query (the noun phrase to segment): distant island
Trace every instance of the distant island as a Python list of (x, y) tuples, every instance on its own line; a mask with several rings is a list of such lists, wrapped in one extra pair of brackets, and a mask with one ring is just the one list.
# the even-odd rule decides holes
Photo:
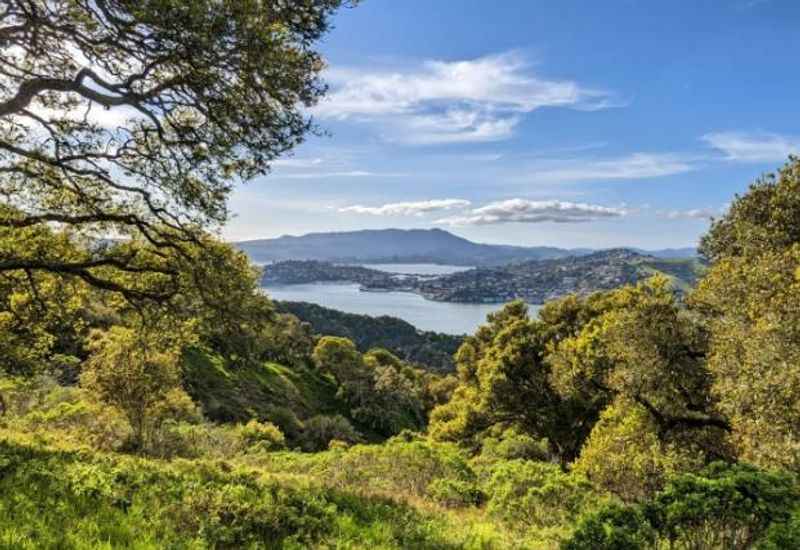
[(415, 292), (430, 300), (465, 303), (501, 303), (519, 298), (535, 305), (572, 293), (585, 294), (600, 290), (608, 290), (627, 284), (635, 283), (656, 273), (663, 273), (672, 279), (676, 290), (680, 292), (692, 286), (706, 267), (699, 258), (660, 258), (628, 249), (611, 249), (582, 255), (552, 259), (523, 261), (495, 267), (480, 267), (445, 275), (399, 274), (358, 266), (316, 261), (284, 261), (266, 266), (262, 281), (265, 286), (276, 285), (304, 284), (318, 282), (352, 282), (360, 284), (363, 291), (398, 291)]
[[(534, 260), (556, 259), (589, 254), (596, 251), (586, 248), (567, 249), (545, 246), (530, 247), (476, 243), (440, 229), (382, 229), (344, 232), (314, 233), (301, 236), (283, 236), (278, 238), (246, 241), (235, 243), (238, 248), (248, 254), (255, 263), (263, 264), (288, 260), (309, 260), (338, 263), (424, 263), (472, 267), (481, 266), (498, 266), (510, 263)], [(637, 252), (659, 258), (684, 258), (697, 256), (695, 248), (679, 248), (650, 251), (632, 249)]]

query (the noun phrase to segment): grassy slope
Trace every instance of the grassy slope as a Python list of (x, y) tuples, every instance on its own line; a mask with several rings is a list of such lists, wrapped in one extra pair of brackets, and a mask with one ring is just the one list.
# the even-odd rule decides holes
[(662, 273), (671, 279), (676, 289), (682, 292), (686, 292), (693, 288), (706, 269), (705, 263), (693, 257), (692, 259), (664, 259), (643, 261), (637, 266), (640, 273), (645, 277), (651, 276), (657, 273)]
[(347, 407), (336, 398), (336, 386), (333, 381), (306, 367), (288, 367), (273, 363), (266, 363), (258, 365), (231, 366), (220, 356), (198, 349), (192, 349), (185, 355), (184, 372), (187, 389), (194, 399), (202, 405), (204, 412), (210, 419), (218, 421), (245, 421), (253, 417), (265, 419), (270, 417), (275, 407), (289, 408), (300, 419), (319, 414), (347, 414)]
[(469, 549), (510, 547), (484, 531), (488, 527), (480, 522), (465, 526), (463, 517), (457, 517), (444, 510), (434, 511), (374, 495), (348, 492), (324, 486), (306, 475), (271, 473), (257, 468), (218, 461), (175, 461), (170, 463), (76, 449), (42, 447), (34, 437), (0, 430), (0, 548), (28, 549), (71, 548), (89, 549), (126, 548), (144, 549), (167, 548), (366, 548)]

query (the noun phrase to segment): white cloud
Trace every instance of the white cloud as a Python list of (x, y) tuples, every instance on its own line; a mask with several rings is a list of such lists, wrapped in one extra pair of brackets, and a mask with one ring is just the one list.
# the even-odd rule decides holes
[(678, 155), (668, 154), (634, 153), (627, 156), (610, 159), (600, 159), (596, 160), (586, 159), (558, 163), (554, 166), (537, 169), (533, 169), (526, 179), (532, 179), (536, 181), (559, 182), (574, 182), (592, 180), (611, 180), (651, 178), (690, 172), (693, 168), (689, 160)]
[(659, 212), (659, 215), (670, 220), (691, 219), (708, 220), (714, 217), (718, 217), (722, 210), (716, 210), (712, 208), (697, 208), (699, 209), (677, 210), (663, 211)]
[(315, 158), (295, 158), (277, 159), (272, 162), (272, 165), (276, 167), (295, 168), (307, 168), (317, 166), (325, 161), (321, 158), (317, 157)]
[(300, 179), (331, 178), (337, 178), (348, 177), (352, 178), (371, 177), (406, 177), (405, 173), (386, 173), (363, 170), (351, 170), (347, 171), (325, 172), (309, 172), (285, 174), (279, 176), (283, 178)]
[(521, 118), (517, 116), (502, 118), (496, 118), (493, 114), (467, 108), (449, 110), (439, 114), (414, 115), (407, 118), (405, 122), (406, 130), (396, 137), (389, 140), (415, 144), (427, 144), (495, 141), (510, 138), (516, 125)]
[(486, 225), (508, 223), (539, 223), (543, 222), (570, 223), (584, 222), (622, 217), (626, 212), (625, 208), (615, 208), (583, 203), (578, 203), (554, 200), (546, 201), (533, 201), (522, 199), (511, 199), (494, 203), (473, 210), (466, 215), (444, 218), (433, 223), (453, 226), (476, 225)]
[(722, 132), (715, 132), (704, 135), (701, 139), (724, 154), (728, 160), (744, 162), (769, 162), (786, 160), (789, 155), (800, 153), (800, 137), (796, 137), (770, 133)]
[(420, 216), (426, 213), (445, 210), (462, 209), (470, 206), (470, 201), (461, 199), (437, 199), (432, 200), (413, 202), (391, 203), (376, 207), (356, 205), (341, 208), (337, 211), (344, 213), (352, 213), (391, 216)]
[(311, 111), (320, 118), (380, 122), (388, 128), (388, 139), (412, 143), (435, 143), (502, 140), (509, 137), (523, 114), (545, 107), (567, 107), (586, 110), (604, 109), (615, 105), (612, 96), (606, 91), (587, 88), (573, 81), (541, 78), (532, 72), (530, 65), (519, 53), (508, 53), (469, 60), (453, 61), (427, 61), (412, 69), (392, 71), (368, 71), (350, 68), (330, 69), (326, 75), (333, 91)]

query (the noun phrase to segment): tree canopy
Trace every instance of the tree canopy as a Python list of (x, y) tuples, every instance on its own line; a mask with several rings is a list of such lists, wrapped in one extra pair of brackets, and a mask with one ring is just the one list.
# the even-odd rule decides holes
[[(314, 104), (326, 88), (318, 77), (324, 63), (312, 44), (329, 29), (331, 15), (343, 0), (265, 1), (237, 0), (200, 0), (189, 2), (170, 0), (9, 0), (0, 11), (0, 225), (14, 241), (0, 256), (0, 272), (25, 269), (78, 277), (95, 286), (124, 291), (127, 287), (97, 273), (101, 269), (130, 273), (157, 272), (170, 281), (178, 276), (175, 267), (160, 260), (168, 249), (181, 251), (184, 243), (196, 243), (198, 230), (227, 220), (226, 198), (235, 183), (268, 172), (271, 161), (300, 142), (313, 125), (302, 108)], [(50, 225), (69, 227), (92, 244), (80, 254), (65, 255), (40, 245), (40, 228)], [(134, 238), (153, 249), (149, 256), (107, 238)], [(143, 297), (164, 299), (177, 291), (176, 285), (161, 285)]]

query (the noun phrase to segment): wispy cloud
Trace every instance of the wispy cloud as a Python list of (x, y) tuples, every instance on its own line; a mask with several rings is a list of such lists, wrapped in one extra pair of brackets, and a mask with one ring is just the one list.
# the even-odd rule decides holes
[(672, 220), (694, 219), (701, 220), (708, 220), (717, 217), (722, 213), (723, 209), (705, 208), (696, 208), (698, 209), (676, 210), (660, 211), (656, 213), (661, 217)]
[(462, 209), (470, 206), (470, 201), (461, 199), (435, 199), (431, 200), (413, 202), (391, 203), (373, 207), (360, 205), (356, 205), (339, 208), (338, 212), (349, 213), (366, 214), (384, 216), (420, 216), (427, 213), (438, 211), (458, 209)]
[(349, 170), (347, 171), (319, 172), (308, 172), (281, 174), (280, 177), (283, 178), (297, 179), (352, 178), (383, 177), (404, 177), (408, 175), (404, 173), (384, 172), (377, 172), (365, 170)]
[(272, 165), (276, 167), (289, 168), (307, 168), (319, 166), (324, 163), (324, 159), (320, 157), (316, 157), (312, 158), (295, 158), (277, 159), (272, 162)]
[(487, 225), (509, 223), (539, 223), (543, 222), (566, 223), (586, 222), (620, 217), (626, 215), (626, 210), (622, 208), (616, 208), (584, 203), (578, 203), (555, 200), (545, 201), (533, 201), (522, 199), (511, 199), (498, 202), (494, 202), (480, 208), (474, 209), (465, 215), (443, 218), (433, 223), (444, 225), (456, 226), (475, 225)]
[(529, 62), (519, 53), (508, 53), (469, 60), (453, 61), (426, 61), (415, 68), (391, 71), (339, 68), (331, 69), (326, 76), (333, 90), (312, 112), (320, 118), (380, 122), (385, 128), (386, 139), (411, 143), (439, 143), (477, 141), (494, 141), (509, 138), (524, 114), (546, 107), (565, 107), (584, 110), (598, 110), (621, 104), (609, 91), (586, 87), (572, 80), (548, 79), (534, 74)]
[(606, 159), (573, 159), (566, 161), (558, 161), (530, 169), (524, 179), (529, 180), (547, 182), (575, 182), (597, 180), (621, 180), (653, 178), (689, 172), (693, 169), (692, 159), (679, 155), (658, 153), (634, 153), (626, 156)]
[(800, 153), (800, 137), (769, 133), (725, 132), (716, 132), (703, 135), (701, 139), (725, 155), (728, 160), (743, 162), (768, 162), (785, 160), (791, 154)]

